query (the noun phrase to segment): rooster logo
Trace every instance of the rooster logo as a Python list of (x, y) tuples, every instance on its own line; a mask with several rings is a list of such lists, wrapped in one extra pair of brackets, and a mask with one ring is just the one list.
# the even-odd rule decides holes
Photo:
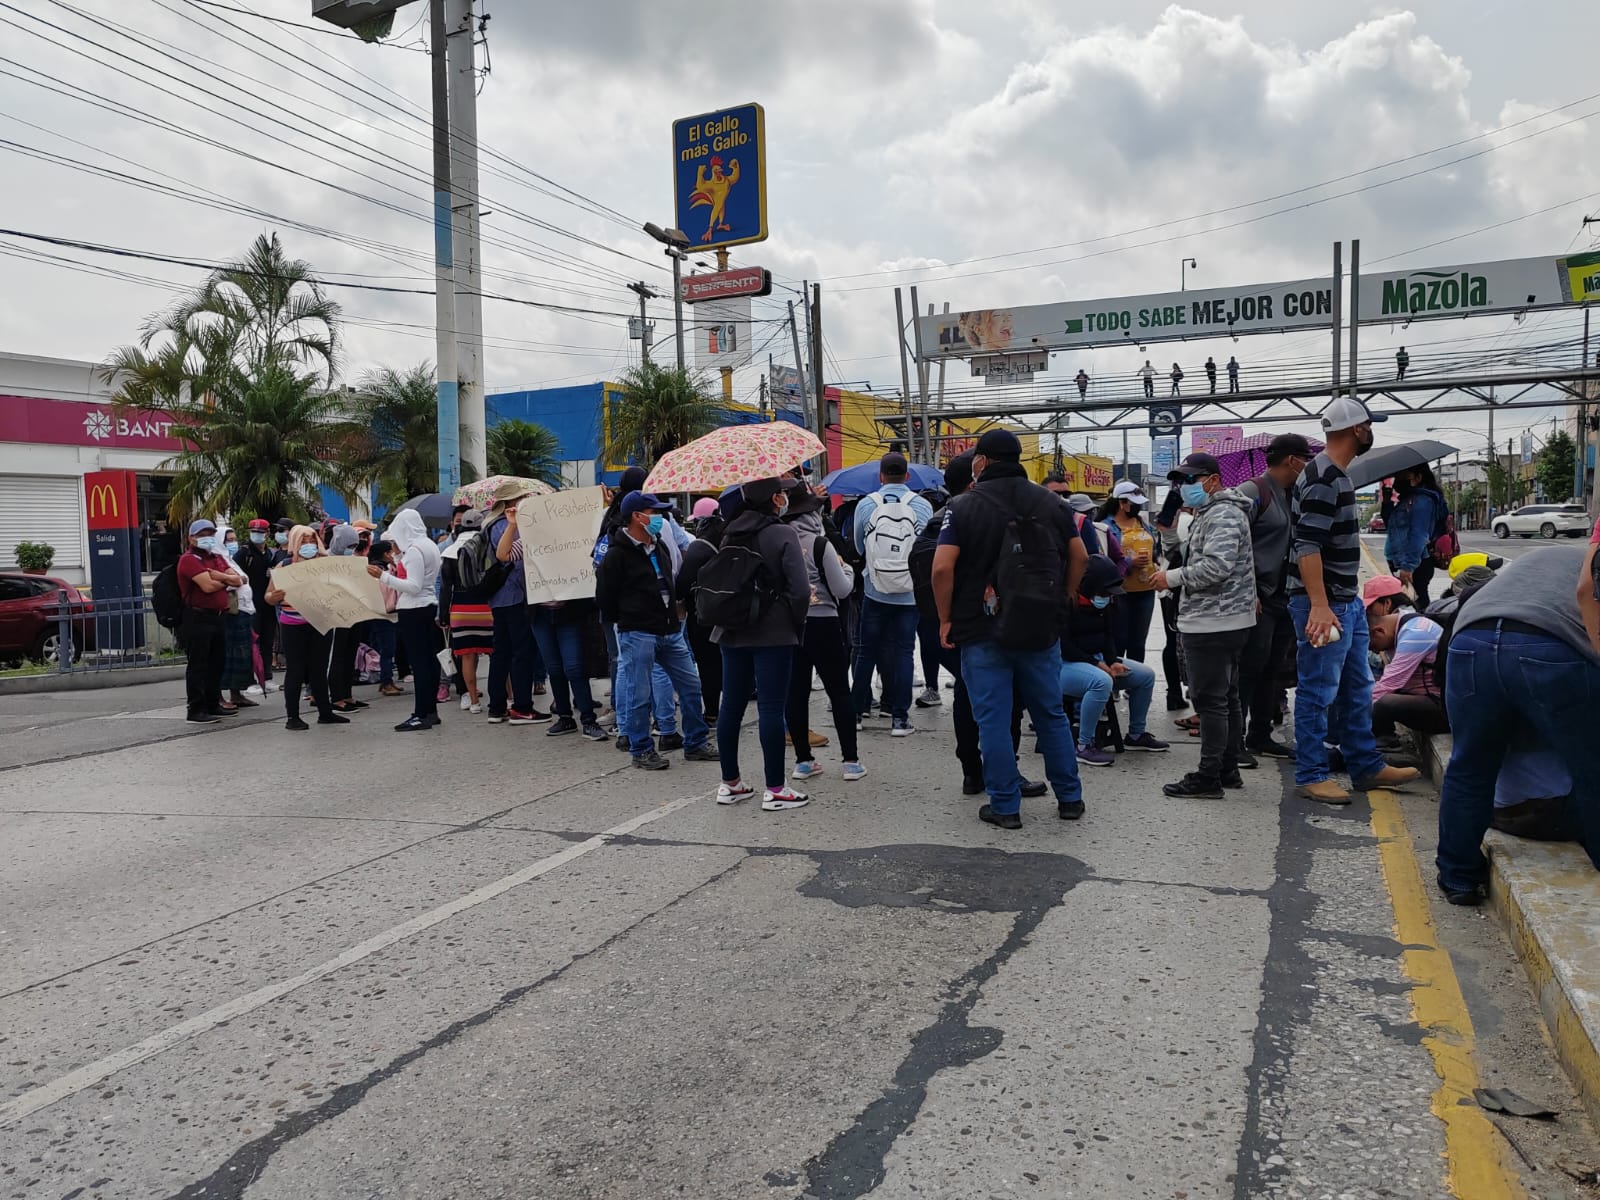
[(697, 168), (695, 188), (690, 197), (690, 208), (705, 205), (710, 207), (707, 230), (700, 240), (704, 243), (712, 243), (716, 231), (731, 232), (732, 228), (725, 220), (725, 207), (729, 190), (741, 180), (738, 159), (730, 160), (728, 173), (724, 174), (721, 156), (713, 156), (710, 160), (710, 175), (703, 164)]

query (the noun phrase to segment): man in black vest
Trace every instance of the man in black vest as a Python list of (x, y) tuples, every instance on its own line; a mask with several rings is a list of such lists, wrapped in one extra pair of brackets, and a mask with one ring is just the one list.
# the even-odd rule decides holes
[(1053, 639), (1040, 650), (1012, 649), (996, 640), (996, 614), (1004, 603), (994, 586), (1009, 523), (1017, 516), (1043, 522), (1053, 533), (1057, 577), (1067, 582), (1063, 605), (1076, 591), (1087, 557), (1068, 510), (1057, 497), (1029, 481), (1020, 463), (1021, 442), (1010, 430), (992, 429), (979, 438), (973, 457), (974, 487), (949, 504), (933, 566), (933, 587), (941, 623), (941, 645), (960, 648), (962, 678), (968, 691), (978, 727), (986, 788), (991, 802), (979, 808), (979, 819), (1005, 829), (1020, 829), (1021, 780), (1010, 739), (1013, 686), (1030, 710), (1061, 819), (1078, 819), (1084, 812), (1073, 738), (1063, 710), (1059, 678), (1059, 651)]

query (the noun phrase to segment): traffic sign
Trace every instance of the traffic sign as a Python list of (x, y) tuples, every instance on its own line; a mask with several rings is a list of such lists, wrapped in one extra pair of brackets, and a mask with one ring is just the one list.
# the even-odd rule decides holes
[(758, 266), (707, 274), (690, 275), (681, 280), (680, 295), (685, 303), (693, 304), (701, 301), (742, 297), (756, 297), (770, 295), (772, 288), (771, 272)]
[(765, 199), (764, 113), (760, 104), (749, 104), (681, 119), (673, 123), (675, 222), (699, 249), (713, 249), (765, 240), (768, 236)]
[(1154, 403), (1147, 406), (1149, 413), (1149, 433), (1152, 438), (1167, 436), (1176, 436), (1182, 428), (1182, 405), (1177, 403)]

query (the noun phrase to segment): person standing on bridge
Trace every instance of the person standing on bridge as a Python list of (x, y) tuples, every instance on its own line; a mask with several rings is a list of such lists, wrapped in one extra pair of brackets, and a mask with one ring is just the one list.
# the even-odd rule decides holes
[(1141, 369), (1135, 374), (1143, 379), (1143, 390), (1145, 398), (1153, 398), (1153, 382), (1155, 375), (1155, 371), (1148, 358)]
[(1174, 362), (1170, 373), (1171, 385), (1171, 395), (1176, 396), (1181, 394), (1181, 384), (1184, 374), (1178, 363)]
[(1081, 401), (1086, 400), (1086, 393), (1091, 379), (1081, 367), (1075, 378), (1075, 382), (1079, 392)]
[(1208, 356), (1204, 369), (1208, 384), (1208, 388), (1209, 394), (1215, 394), (1217, 383), (1217, 366), (1212, 356)]
[(1228, 390), (1230, 394), (1239, 392), (1239, 365), (1235, 356), (1230, 356), (1226, 369), (1228, 378)]
[(1397, 366), (1397, 381), (1403, 381), (1405, 377), (1410, 361), (1410, 357), (1405, 347), (1401, 346), (1397, 352), (1395, 358)]

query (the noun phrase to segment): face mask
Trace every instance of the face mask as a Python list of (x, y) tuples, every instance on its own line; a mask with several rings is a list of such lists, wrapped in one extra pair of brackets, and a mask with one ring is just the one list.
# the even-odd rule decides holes
[(1091, 598), (1091, 603), (1094, 608), (1102, 610), (1110, 606), (1111, 600), (1111, 596), (1096, 596)]
[(1203, 507), (1209, 502), (1210, 498), (1203, 483), (1184, 483), (1180, 489), (1182, 498), (1185, 505), (1196, 510)]
[(649, 518), (647, 524), (647, 530), (652, 538), (658, 538), (660, 535), (664, 526), (664, 518), (658, 514)]
[(236, 557), (239, 550), (239, 546), (237, 542), (224, 543), (223, 550), (230, 558)]
[(265, 533), (259, 532), (253, 532), (249, 534), (252, 544), (259, 545), (264, 545), (266, 538)]
[(789, 505), (786, 497), (782, 505), (775, 505), (774, 511), (776, 516), (780, 519), (786, 515)]
[(275, 535), (275, 541), (280, 546), (287, 545), (288, 537), (287, 533), (280, 532)]
[(209, 553), (214, 553), (217, 549), (217, 543), (215, 537), (208, 536), (197, 539), (195, 545), (200, 550)]
[(308, 559), (315, 558), (319, 551), (317, 545), (313, 543), (305, 543), (299, 549), (299, 554), (301, 558)]

